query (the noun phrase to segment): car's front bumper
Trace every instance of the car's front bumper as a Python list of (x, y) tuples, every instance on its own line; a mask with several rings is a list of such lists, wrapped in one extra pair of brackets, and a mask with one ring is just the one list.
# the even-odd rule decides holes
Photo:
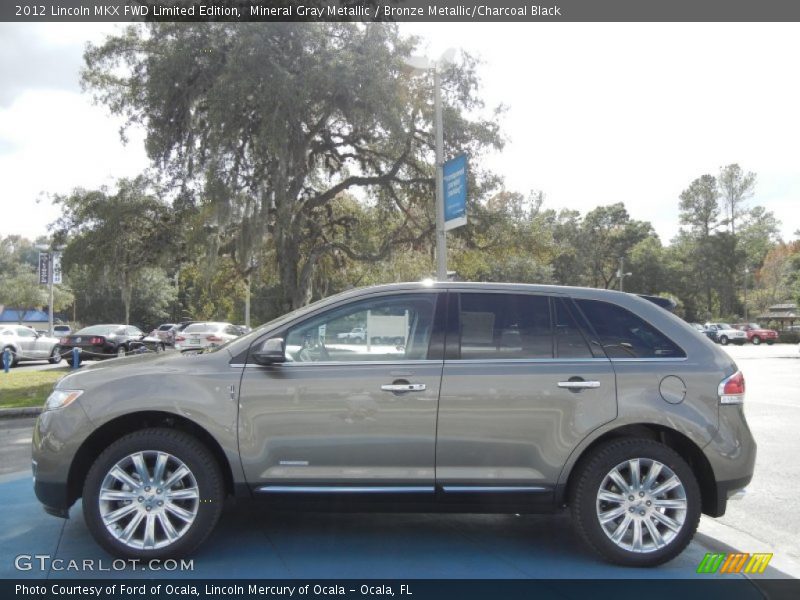
[(90, 422), (77, 400), (68, 406), (56, 410), (44, 411), (38, 418), (34, 427), (32, 446), (32, 460), (34, 487), (35, 494), (48, 513), (67, 518), (69, 509), (78, 495), (69, 486), (69, 475), (77, 452), (92, 429)]

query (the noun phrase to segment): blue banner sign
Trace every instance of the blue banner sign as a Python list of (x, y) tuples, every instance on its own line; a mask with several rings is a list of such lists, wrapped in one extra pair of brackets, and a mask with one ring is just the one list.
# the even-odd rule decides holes
[(467, 160), (466, 155), (461, 155), (447, 161), (443, 165), (443, 194), (445, 221), (445, 231), (459, 227), (467, 223), (466, 209), (467, 189)]

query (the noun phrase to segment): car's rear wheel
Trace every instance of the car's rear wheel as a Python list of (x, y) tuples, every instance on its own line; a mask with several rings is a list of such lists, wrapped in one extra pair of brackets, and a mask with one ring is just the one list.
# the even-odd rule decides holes
[(627, 566), (655, 566), (670, 560), (682, 552), (691, 540), (698, 526), (701, 510), (701, 498), (698, 483), (688, 464), (672, 449), (652, 440), (636, 439), (622, 439), (610, 442), (600, 447), (578, 466), (570, 498), (571, 509), (578, 532), (587, 544), (607, 560)]
[(61, 362), (62, 358), (59, 347), (55, 345), (51, 352), (49, 359), (49, 364), (57, 364)]
[(129, 558), (150, 559), (182, 556), (191, 552), (204, 541), (213, 529), (220, 515), (224, 498), (223, 483), (219, 465), (205, 446), (188, 434), (171, 429), (155, 428), (131, 433), (109, 446), (90, 468), (83, 489), (83, 509), (85, 520), (96, 541), (112, 555)]
[(719, 337), (719, 341), (721, 345), (727, 345), (729, 341), (727, 336), (723, 335)]
[(754, 345), (759, 345), (761, 342), (762, 341), (760, 337), (758, 336), (754, 336), (752, 339), (753, 346)]
[(116, 351), (116, 356), (121, 358), (126, 356), (127, 355), (127, 351), (124, 345), (119, 345)]

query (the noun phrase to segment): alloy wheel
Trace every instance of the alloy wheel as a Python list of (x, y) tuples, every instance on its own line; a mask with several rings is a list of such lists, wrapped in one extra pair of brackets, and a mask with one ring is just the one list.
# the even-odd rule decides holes
[(119, 542), (132, 549), (143, 550), (159, 549), (173, 544), (190, 529), (196, 518), (200, 504), (199, 488), (194, 474), (180, 459), (164, 451), (141, 451), (129, 455), (116, 463), (107, 473), (102, 483), (98, 499), (101, 518), (108, 532)]
[(621, 549), (638, 553), (654, 552), (669, 545), (678, 535), (683, 527), (687, 514), (687, 497), (683, 483), (673, 470), (657, 460), (646, 458), (633, 458), (617, 465), (605, 475), (598, 490), (596, 500), (596, 514), (602, 529), (608, 538)]

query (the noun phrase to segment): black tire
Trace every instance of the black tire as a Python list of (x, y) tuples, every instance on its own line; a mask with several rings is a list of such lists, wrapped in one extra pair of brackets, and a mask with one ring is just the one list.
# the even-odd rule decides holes
[[(99, 545), (115, 557), (134, 558), (145, 560), (181, 557), (193, 552), (212, 532), (221, 514), (225, 494), (222, 474), (219, 465), (209, 450), (193, 436), (177, 430), (162, 428), (152, 428), (134, 432), (121, 438), (106, 448), (90, 468), (83, 487), (83, 514), (90, 532)], [(121, 542), (105, 527), (100, 509), (99, 493), (107, 474), (120, 461), (132, 454), (149, 451), (166, 452), (184, 463), (195, 479), (199, 493), (199, 499), (194, 520), (180, 537), (169, 545), (156, 549), (136, 549)]]
[(770, 346), (774, 344), (775, 343), (774, 340), (767, 340), (767, 342), (766, 342), (768, 346)]
[[(697, 481), (690, 467), (674, 450), (660, 443), (647, 439), (624, 438), (611, 441), (600, 446), (576, 466), (571, 485), (570, 506), (574, 523), (579, 535), (592, 549), (609, 562), (626, 566), (649, 567), (660, 565), (678, 556), (692, 540), (698, 526), (701, 512), (701, 495)], [(677, 533), (664, 547), (644, 552), (638, 552), (623, 548), (612, 541), (601, 524), (598, 515), (598, 494), (607, 475), (620, 464), (635, 458), (658, 461), (670, 469), (683, 485), (686, 505), (684, 520)]]
[(60, 353), (60, 349), (59, 346), (55, 346), (51, 352), (50, 356), (48, 360), (50, 364), (58, 364), (62, 361), (62, 357)]
[(719, 337), (719, 343), (722, 345), (727, 345), (729, 342), (729, 340), (727, 336), (723, 335)]
[(127, 356), (127, 352), (128, 352), (126, 348), (123, 344), (121, 344), (117, 347), (116, 352), (116, 357), (119, 358)]

